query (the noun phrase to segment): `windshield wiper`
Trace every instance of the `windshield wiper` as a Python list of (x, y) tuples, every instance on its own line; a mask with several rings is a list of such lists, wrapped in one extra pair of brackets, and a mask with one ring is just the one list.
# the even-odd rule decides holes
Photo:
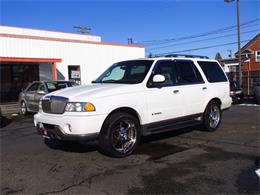
[(102, 82), (100, 83), (120, 83), (120, 81), (111, 79), (111, 80), (100, 81)]

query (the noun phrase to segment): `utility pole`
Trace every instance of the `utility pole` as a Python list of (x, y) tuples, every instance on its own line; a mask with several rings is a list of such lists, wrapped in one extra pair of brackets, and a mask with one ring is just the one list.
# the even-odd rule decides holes
[(90, 34), (90, 32), (91, 28), (83, 26), (74, 26), (75, 30), (76, 28), (78, 33), (79, 32), (81, 34)]
[(229, 58), (232, 58), (232, 50), (228, 49), (230, 50), (227, 50), (229, 54), (228, 55)]
[(130, 37), (128, 39), (128, 44), (133, 44), (133, 39), (134, 38)]
[[(242, 85), (242, 71), (241, 67), (242, 65), (241, 52), (240, 35), (240, 0), (236, 0), (237, 15), (237, 33), (238, 37), (237, 35), (238, 41), (238, 74), (240, 88)], [(229, 3), (235, 1), (235, 0), (224, 0), (224, 2)]]
[(242, 63), (241, 54), (241, 50), (240, 35), (240, 0), (237, 0), (237, 26), (238, 42), (238, 50), (239, 54), (238, 55), (239, 71), (239, 82), (241, 88), (242, 85), (242, 72), (241, 67)]

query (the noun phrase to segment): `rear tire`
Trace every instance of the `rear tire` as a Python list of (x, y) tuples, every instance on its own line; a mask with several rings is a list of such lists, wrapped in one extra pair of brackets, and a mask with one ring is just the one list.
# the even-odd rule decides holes
[(23, 101), (22, 100), (21, 105), (20, 110), (21, 108), (20, 112), (22, 115), (26, 115), (28, 112), (28, 110), (25, 102)]
[(221, 118), (222, 112), (221, 114), (220, 104), (216, 101), (211, 101), (207, 106), (204, 112), (203, 117), (203, 129), (207, 131), (212, 132), (216, 130), (219, 126), (221, 122)]
[(119, 113), (114, 113), (109, 116), (108, 117), (105, 121), (99, 136), (99, 145), (102, 152), (110, 156), (117, 157), (122, 158), (120, 157), (125, 157), (131, 154), (136, 148), (140, 140), (140, 125), (138, 120), (133, 116), (127, 113), (121, 112), (117, 112)]

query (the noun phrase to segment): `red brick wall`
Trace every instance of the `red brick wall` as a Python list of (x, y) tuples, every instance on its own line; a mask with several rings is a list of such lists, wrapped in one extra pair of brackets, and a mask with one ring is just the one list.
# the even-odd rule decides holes
[(242, 66), (242, 71), (249, 71), (247, 70), (254, 71), (260, 71), (260, 62), (256, 62), (255, 50), (256, 51), (260, 51), (260, 39), (258, 39), (247, 48), (245, 49), (247, 50), (251, 50), (253, 54), (249, 60), (249, 62), (245, 62)]

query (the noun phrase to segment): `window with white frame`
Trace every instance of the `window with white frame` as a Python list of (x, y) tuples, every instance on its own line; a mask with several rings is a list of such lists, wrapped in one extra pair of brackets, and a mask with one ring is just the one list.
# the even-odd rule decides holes
[(256, 51), (256, 55), (255, 53), (256, 58), (256, 62), (260, 62), (260, 51)]

